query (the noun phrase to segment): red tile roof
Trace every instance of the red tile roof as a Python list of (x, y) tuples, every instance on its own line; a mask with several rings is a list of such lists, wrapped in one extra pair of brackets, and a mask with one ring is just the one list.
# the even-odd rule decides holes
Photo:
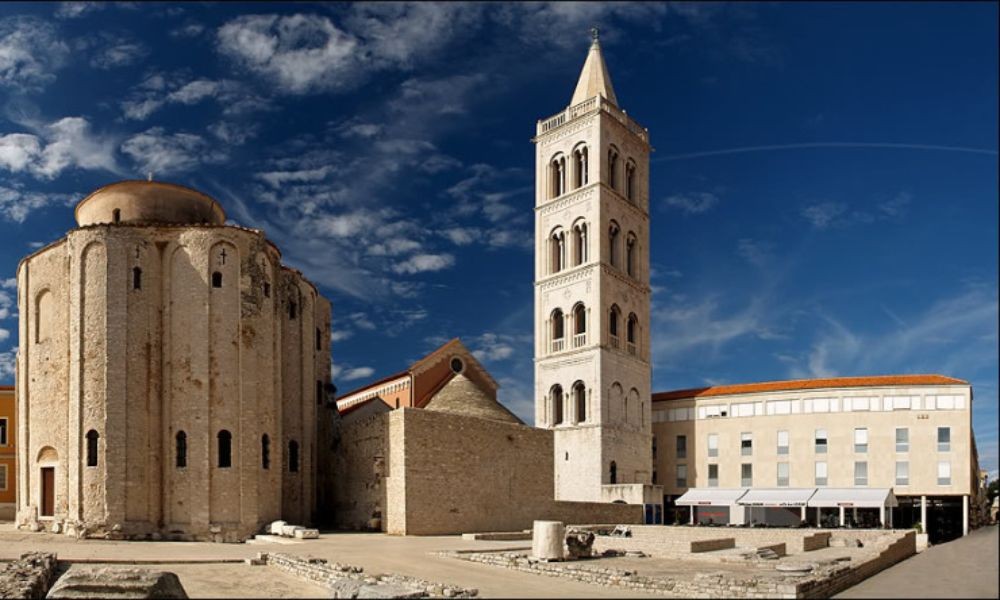
[(968, 385), (967, 381), (935, 374), (924, 375), (898, 375), (828, 378), (778, 381), (714, 386), (669, 391), (654, 393), (652, 397), (653, 402), (703, 397), (753, 393), (830, 388), (855, 387), (870, 387), (900, 385)]

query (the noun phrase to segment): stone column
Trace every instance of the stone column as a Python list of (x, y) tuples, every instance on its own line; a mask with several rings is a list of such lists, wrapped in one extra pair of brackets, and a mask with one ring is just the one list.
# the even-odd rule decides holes
[(927, 509), (927, 500), (925, 495), (921, 495), (921, 526), (924, 533), (928, 533), (926, 507)]
[(884, 527), (885, 525), (885, 506), (883, 505), (879, 507), (879, 521), (880, 525)]
[(800, 517), (803, 522), (807, 519), (806, 509), (806, 505), (802, 505), (800, 508)]
[(690, 511), (689, 523), (693, 525), (695, 522), (695, 511), (696, 507), (692, 505), (692, 506), (689, 507)]
[(968, 535), (969, 527), (969, 495), (962, 495), (962, 526), (963, 536)]
[(839, 523), (842, 528), (845, 524), (845, 511), (843, 506), (839, 506)]

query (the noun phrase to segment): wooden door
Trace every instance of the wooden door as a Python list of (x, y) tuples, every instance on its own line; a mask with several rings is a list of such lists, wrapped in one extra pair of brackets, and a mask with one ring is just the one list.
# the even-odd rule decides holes
[(42, 497), (41, 516), (54, 516), (54, 467), (44, 467), (41, 469)]

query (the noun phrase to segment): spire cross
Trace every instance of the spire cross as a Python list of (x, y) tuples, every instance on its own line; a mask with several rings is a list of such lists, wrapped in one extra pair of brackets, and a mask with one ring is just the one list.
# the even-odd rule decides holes
[(592, 37), (592, 41), (595, 45), (599, 42), (599, 29), (595, 26), (593, 26), (590, 30), (590, 32)]

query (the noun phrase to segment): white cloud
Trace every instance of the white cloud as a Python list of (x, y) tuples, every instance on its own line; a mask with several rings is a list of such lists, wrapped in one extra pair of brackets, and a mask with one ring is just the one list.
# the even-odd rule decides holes
[(442, 231), (441, 234), (455, 244), (461, 246), (467, 245), (472, 243), (482, 234), (480, 230), (473, 227), (452, 227)]
[(103, 170), (118, 174), (122, 172), (114, 155), (115, 139), (94, 134), (88, 121), (81, 117), (66, 117), (38, 128), (37, 134), (17, 133), (0, 136), (0, 167), (14, 173), (27, 172), (39, 179), (53, 179), (69, 167), (90, 170)]
[(0, 20), (0, 85), (26, 90), (37, 90), (55, 80), (55, 72), (64, 65), (69, 55), (69, 47), (52, 25), (32, 17), (8, 17)]
[(16, 309), (16, 301), (13, 293), (4, 290), (0, 290), (0, 319), (6, 319), (11, 317), (14, 313)]
[(847, 210), (847, 206), (843, 203), (831, 202), (824, 202), (807, 206), (801, 212), (802, 217), (809, 221), (812, 226), (818, 229), (824, 229), (833, 225)]
[[(250, 91), (245, 84), (229, 79), (221, 79), (217, 80), (201, 78), (191, 80), (180, 74), (152, 73), (136, 86), (120, 104), (125, 118), (131, 120), (144, 120), (165, 106), (178, 104), (188, 106), (209, 100), (217, 101), (224, 115), (238, 115), (272, 108), (270, 101)], [(248, 129), (256, 129), (255, 125), (249, 125)]]
[(70, 1), (68, 2), (60, 2), (58, 7), (54, 14), (57, 18), (64, 19), (72, 19), (79, 18), (89, 13), (104, 9), (107, 3), (103, 2)]
[(161, 127), (154, 127), (128, 138), (121, 146), (122, 152), (131, 157), (140, 170), (158, 175), (187, 171), (205, 163), (218, 163), (226, 158), (222, 152), (213, 152), (201, 136), (184, 132), (168, 133)]
[(7, 380), (9, 381), (13, 379), (15, 372), (16, 356), (18, 348), (14, 347), (6, 351), (0, 352), (0, 380)]
[(738, 241), (737, 248), (737, 253), (748, 262), (753, 265), (762, 268), (771, 260), (772, 256), (773, 244), (765, 241), (743, 238)]
[(325, 16), (296, 14), (291, 16), (263, 15), (247, 15), (238, 17), (226, 23), (217, 31), (218, 50), (243, 67), (272, 81), (279, 86), (278, 91), (294, 94), (341, 88), (351, 83), (357, 74), (357, 39), (338, 28)]
[(170, 35), (176, 38), (191, 38), (200, 36), (205, 31), (205, 27), (203, 24), (195, 22), (191, 22), (171, 30)]
[(354, 332), (350, 330), (332, 330), (330, 338), (331, 342), (339, 342), (353, 337)]
[(7, 329), (0, 328), (0, 342), (4, 342), (10, 337), (10, 333)]
[(686, 194), (677, 194), (667, 197), (663, 202), (669, 208), (674, 208), (689, 214), (698, 214), (703, 213), (715, 206), (720, 201), (716, 194), (708, 192), (697, 192)]
[(357, 367), (344, 370), (341, 375), (340, 379), (343, 381), (351, 381), (366, 378), (372, 376), (376, 370), (370, 367)]
[(14, 133), (0, 136), (0, 166), (12, 172), (18, 172), (26, 170), (31, 166), (41, 153), (42, 145), (38, 137), (32, 134)]
[(502, 335), (489, 332), (481, 335), (472, 342), (472, 353), (479, 361), (498, 361), (507, 359), (514, 355), (515, 349), (513, 345), (515, 340), (512, 336)]
[(17, 280), (13, 277), (0, 281), (0, 287), (7, 289), (16, 289), (17, 285)]
[(221, 121), (208, 127), (209, 132), (218, 139), (226, 144), (233, 146), (241, 145), (256, 137), (259, 131), (259, 126), (253, 123), (238, 123), (227, 121)]
[(375, 324), (369, 319), (365, 313), (358, 312), (350, 314), (349, 319), (350, 323), (355, 327), (366, 330), (372, 330), (376, 329)]
[(27, 192), (15, 187), (0, 186), (0, 216), (9, 221), (17, 223), (23, 223), (31, 212), (53, 204), (70, 205), (80, 197), (69, 194), (33, 192)]
[(76, 40), (77, 51), (91, 53), (88, 62), (91, 67), (102, 70), (108, 70), (132, 65), (138, 63), (149, 54), (149, 49), (139, 41), (125, 36), (107, 33), (101, 33)]
[(397, 273), (402, 274), (413, 274), (425, 272), (439, 271), (450, 267), (454, 265), (455, 260), (453, 256), (446, 253), (440, 254), (417, 254), (404, 261), (393, 265), (392, 270)]

